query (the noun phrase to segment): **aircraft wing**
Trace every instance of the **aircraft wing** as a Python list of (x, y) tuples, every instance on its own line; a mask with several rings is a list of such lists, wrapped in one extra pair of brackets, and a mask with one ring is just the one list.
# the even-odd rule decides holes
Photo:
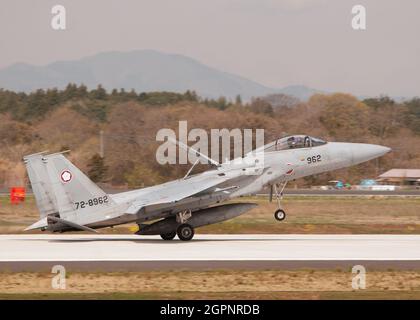
[(154, 187), (148, 188), (147, 192), (144, 192), (137, 197), (127, 210), (126, 213), (133, 214), (137, 213), (140, 210), (145, 207), (161, 204), (167, 204), (174, 203), (202, 192), (215, 187), (232, 178), (215, 174), (211, 176), (194, 176), (184, 180), (178, 180)]

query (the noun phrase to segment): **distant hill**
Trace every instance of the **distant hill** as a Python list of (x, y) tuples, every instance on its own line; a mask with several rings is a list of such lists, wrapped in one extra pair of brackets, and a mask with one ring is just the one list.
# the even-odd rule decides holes
[(127, 52), (107, 52), (73, 61), (59, 61), (43, 66), (37, 66), (21, 63), (15, 64), (0, 70), (0, 87), (11, 90), (29, 92), (41, 88), (45, 89), (55, 87), (62, 89), (69, 83), (84, 84), (91, 89), (102, 83), (105, 89), (123, 88), (127, 90), (134, 89), (138, 92), (163, 91), (184, 92), (188, 90), (194, 90), (201, 96), (213, 98), (224, 96), (232, 99), (239, 93), (245, 101), (253, 97), (276, 93), (282, 93), (290, 95), (305, 101), (314, 93), (319, 91), (302, 86), (290, 86), (280, 89), (270, 88), (240, 76), (224, 72), (207, 66), (191, 58), (176, 54), (168, 54), (149, 50)]
[(292, 96), (304, 101), (308, 100), (313, 94), (318, 93), (327, 93), (324, 91), (318, 90), (306, 87), (307, 86), (299, 85), (291, 85), (280, 89), (280, 93), (286, 94), (287, 95)]

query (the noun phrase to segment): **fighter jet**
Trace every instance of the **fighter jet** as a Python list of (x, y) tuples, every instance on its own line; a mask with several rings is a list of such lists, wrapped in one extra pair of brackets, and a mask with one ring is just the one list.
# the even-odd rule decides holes
[(270, 202), (275, 195), (278, 207), (274, 213), (275, 220), (282, 221), (286, 216), (280, 201), (287, 182), (295, 179), (351, 166), (379, 157), (389, 152), (390, 148), (372, 144), (328, 142), (310, 136), (296, 135), (278, 139), (252, 151), (243, 157), (224, 163), (218, 163), (186, 145), (177, 144), (194, 154), (207, 160), (212, 167), (207, 171), (196, 174), (190, 174), (197, 161), (183, 178), (158, 185), (116, 194), (107, 194), (66, 158), (63, 153), (48, 154), (41, 153), (25, 156), (24, 160), (40, 214), (41, 219), (24, 230), (40, 229), (53, 232), (80, 231), (97, 232), (97, 229), (135, 222), (139, 226), (138, 235), (160, 235), (163, 240), (173, 240), (177, 235), (180, 240), (188, 241), (192, 239), (196, 228), (234, 218), (257, 206), (253, 203), (223, 203), (235, 198), (252, 195), (268, 187), (270, 191)]

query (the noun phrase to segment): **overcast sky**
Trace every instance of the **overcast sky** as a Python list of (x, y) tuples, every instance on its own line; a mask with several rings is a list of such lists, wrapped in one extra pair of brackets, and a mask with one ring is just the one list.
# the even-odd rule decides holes
[[(272, 87), (280, 87), (296, 84), (306, 85), (321, 90), (350, 92), (359, 95), (389, 94), (395, 96), (409, 96), (420, 95), (420, 1), (416, 0), (237, 0), (39, 0), (1, 0), (0, 19), (0, 68), (19, 62), (35, 64), (45, 64), (58, 60), (76, 59), (100, 52), (113, 50), (126, 51), (141, 49), (153, 49), (169, 53), (184, 54), (212, 67), (240, 75)], [(54, 31), (51, 27), (51, 7), (56, 4), (64, 5), (67, 11), (67, 31)], [(367, 10), (367, 31), (354, 31), (351, 27), (352, 5), (363, 4)]]

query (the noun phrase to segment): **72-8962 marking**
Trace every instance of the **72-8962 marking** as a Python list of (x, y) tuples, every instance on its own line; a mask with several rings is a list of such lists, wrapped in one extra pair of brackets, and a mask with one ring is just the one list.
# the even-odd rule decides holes
[(76, 210), (81, 209), (82, 209), (89, 206), (90, 207), (106, 203), (108, 203), (108, 196), (103, 196), (101, 197), (93, 198), (86, 201), (75, 202), (76, 208)]

